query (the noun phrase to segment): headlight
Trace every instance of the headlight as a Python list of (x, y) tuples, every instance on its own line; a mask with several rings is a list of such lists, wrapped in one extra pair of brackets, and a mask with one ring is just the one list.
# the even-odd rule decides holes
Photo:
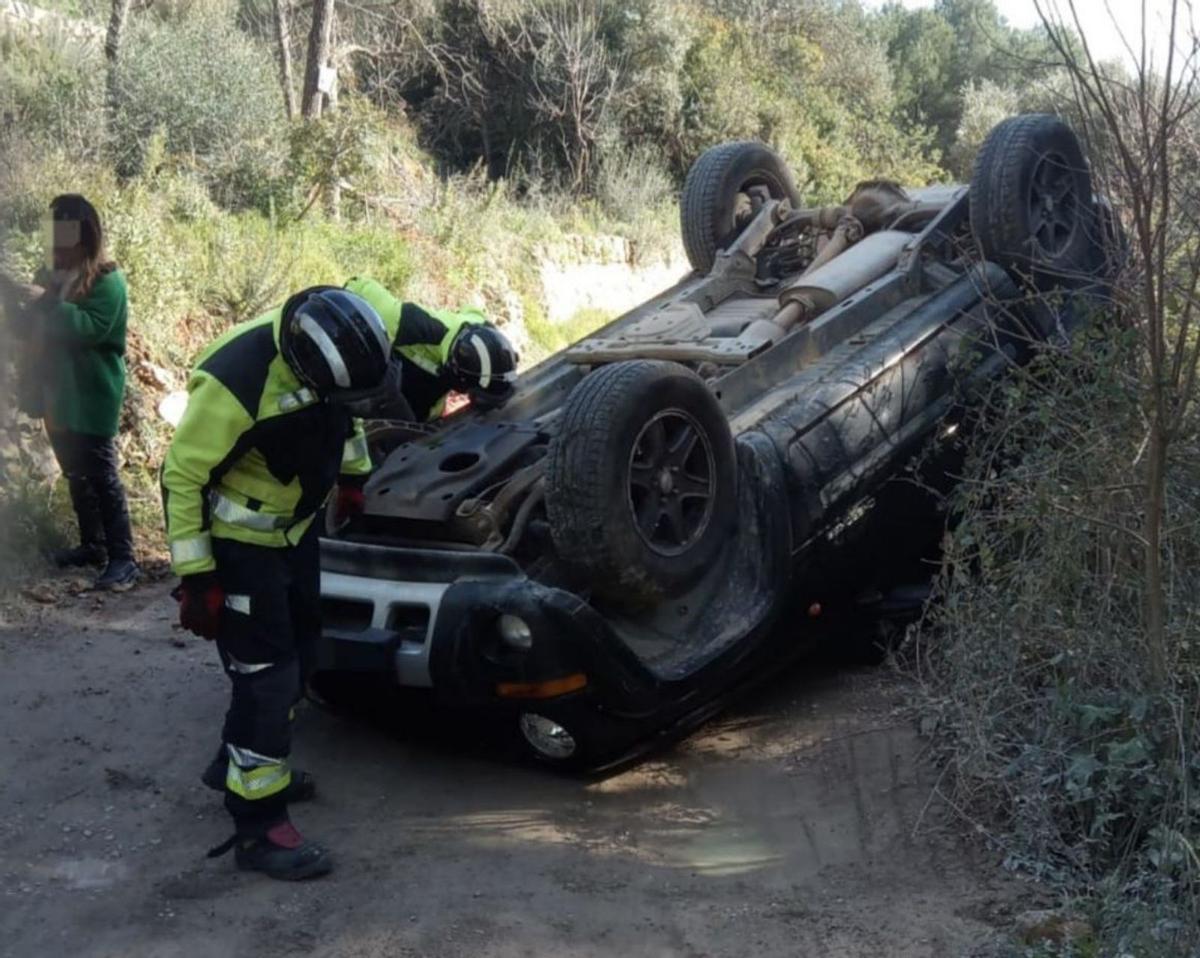
[(497, 621), (497, 628), (503, 640), (510, 648), (520, 651), (527, 651), (532, 648), (533, 639), (532, 630), (526, 621), (518, 616), (510, 614), (502, 614)]

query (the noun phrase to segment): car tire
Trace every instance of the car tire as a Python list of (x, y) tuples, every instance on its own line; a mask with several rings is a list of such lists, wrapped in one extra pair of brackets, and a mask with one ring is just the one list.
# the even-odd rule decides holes
[(732, 141), (710, 148), (695, 161), (687, 174), (680, 201), (682, 239), (689, 262), (697, 272), (707, 274), (713, 266), (718, 250), (729, 246), (749, 221), (749, 200), (746, 190), (756, 186), (766, 187), (772, 199), (788, 200), (796, 208), (800, 203), (789, 168), (776, 153), (764, 144), (752, 141)]
[(733, 441), (725, 414), (703, 381), (684, 366), (668, 362), (637, 360), (604, 366), (585, 377), (569, 395), (547, 455), (546, 508), (556, 553), (585, 579), (594, 593), (618, 603), (639, 606), (692, 584), (722, 550), (736, 514), (736, 473)]
[(969, 189), (969, 213), (974, 235), (984, 257), (1000, 265), (1029, 287), (1040, 289), (1071, 284), (1094, 275), (1099, 238), (1089, 169), (1076, 134), (1061, 120), (1049, 114), (1025, 114), (1002, 121), (991, 130), (977, 156)]

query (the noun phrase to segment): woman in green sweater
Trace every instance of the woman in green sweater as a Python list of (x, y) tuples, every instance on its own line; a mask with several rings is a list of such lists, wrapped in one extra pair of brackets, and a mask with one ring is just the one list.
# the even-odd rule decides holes
[(43, 418), (54, 453), (67, 480), (80, 531), (80, 546), (55, 554), (59, 566), (81, 566), (106, 563), (95, 587), (120, 591), (133, 585), (140, 573), (134, 560), (131, 529), (125, 494), (118, 473), (118, 455), (115, 444), (125, 385), (125, 342), (127, 318), (127, 290), (123, 274), (106, 256), (102, 226), (96, 209), (82, 196), (71, 194), (57, 196), (50, 204), (53, 264), (36, 285), (20, 288), (30, 307), (25, 313), (29, 343), (25, 383), (21, 399), (26, 412)]

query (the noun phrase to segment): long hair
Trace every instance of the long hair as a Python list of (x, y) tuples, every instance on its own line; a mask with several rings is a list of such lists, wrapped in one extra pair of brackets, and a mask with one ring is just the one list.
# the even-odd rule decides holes
[(84, 259), (80, 266), (79, 280), (71, 299), (81, 299), (87, 296), (100, 276), (113, 270), (117, 266), (106, 255), (104, 232), (98, 212), (90, 202), (80, 194), (62, 194), (54, 198), (49, 205), (53, 221), (71, 221), (80, 223), (80, 241), (84, 251)]

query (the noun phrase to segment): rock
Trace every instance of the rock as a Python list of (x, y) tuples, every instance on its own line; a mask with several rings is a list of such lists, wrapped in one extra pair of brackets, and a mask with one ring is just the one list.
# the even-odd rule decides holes
[(170, 389), (174, 384), (174, 378), (169, 370), (148, 361), (143, 361), (137, 365), (137, 372), (141, 380), (149, 385), (155, 385), (164, 389)]
[(1093, 938), (1094, 931), (1090, 923), (1077, 915), (1059, 910), (1031, 910), (1018, 915), (1014, 920), (1018, 937), (1024, 944), (1032, 946), (1043, 943), (1063, 944), (1073, 942), (1082, 942)]
[(54, 604), (59, 600), (60, 596), (57, 590), (47, 583), (40, 583), (26, 587), (22, 591), (22, 595), (31, 600), (43, 604)]

